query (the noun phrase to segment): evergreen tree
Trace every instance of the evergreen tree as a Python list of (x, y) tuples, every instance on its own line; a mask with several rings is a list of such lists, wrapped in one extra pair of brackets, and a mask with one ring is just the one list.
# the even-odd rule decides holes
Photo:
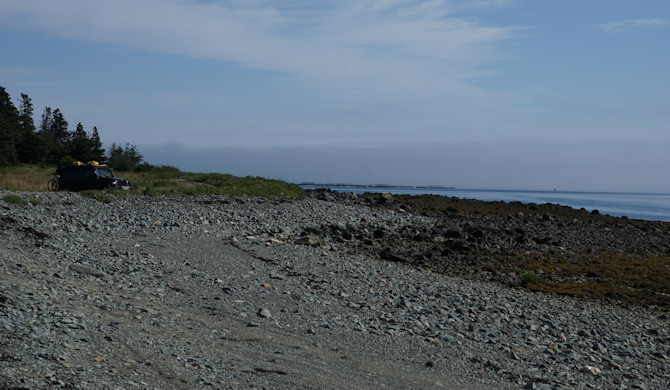
[[(49, 107), (45, 107), (38, 132), (33, 119), (34, 108), (30, 98), (27, 94), (21, 93), (20, 110), (16, 109), (4, 87), (0, 87), (0, 166), (9, 166), (21, 163), (44, 163), (57, 164), (62, 161), (75, 159), (83, 162), (94, 161), (105, 162), (107, 156), (103, 147), (97, 127), (93, 127), (92, 134), (88, 134), (81, 123), (77, 124), (75, 131), (68, 131), (68, 123), (59, 109), (53, 110)], [(126, 143), (124, 147), (114, 144), (110, 148), (107, 160), (111, 166), (120, 170), (135, 170), (143, 161), (143, 157), (137, 150), (136, 146)]]
[(15, 127), (18, 123), (18, 111), (12, 102), (10, 96), (6, 91), (4, 87), (0, 87), (0, 117), (2, 117), (7, 121), (9, 125)]
[(43, 154), (41, 158), (44, 162), (54, 163), (52, 156), (53, 156), (56, 143), (54, 135), (53, 136), (52, 131), (53, 115), (51, 107), (45, 107), (41, 117), (40, 129), (37, 135), (40, 143), (42, 147)]
[(18, 164), (18, 156), (16, 150), (16, 142), (19, 137), (18, 130), (18, 111), (17, 111), (4, 87), (0, 87), (0, 166), (8, 166)]
[(109, 151), (109, 155), (108, 164), (113, 168), (120, 171), (133, 171), (143, 162), (143, 156), (137, 151), (136, 146), (126, 143), (125, 148), (122, 147), (113, 143)]
[(77, 124), (76, 129), (72, 134), (68, 149), (69, 155), (76, 160), (86, 162), (94, 160), (93, 149), (93, 141), (88, 136), (81, 122)]
[(16, 165), (18, 162), (18, 157), (16, 151), (14, 137), (14, 129), (10, 122), (0, 115), (0, 167)]
[(93, 160), (100, 162), (105, 162), (105, 151), (102, 144), (97, 127), (94, 126), (91, 137), (92, 145), (92, 152)]
[(21, 93), (22, 98), (18, 115), (18, 123), (21, 135), (20, 140), (17, 144), (17, 151), (20, 163), (38, 163), (42, 158), (43, 152), (41, 143), (35, 131), (36, 130), (33, 118), (33, 106), (30, 97), (26, 94)]
[(51, 127), (51, 125), (53, 121), (53, 116), (52, 111), (50, 107), (45, 107), (45, 108), (42, 115), (40, 129), (40, 133), (48, 133)]
[(52, 120), (51, 124), (50, 129), (56, 141), (59, 145), (63, 146), (67, 145), (71, 138), (71, 134), (68, 129), (69, 124), (68, 124), (59, 108), (53, 111)]
[(47, 163), (56, 164), (66, 155), (72, 134), (68, 130), (68, 124), (59, 108), (52, 111), (50, 107), (46, 107), (42, 116), (42, 120), (40, 134), (44, 147), (45, 156)]

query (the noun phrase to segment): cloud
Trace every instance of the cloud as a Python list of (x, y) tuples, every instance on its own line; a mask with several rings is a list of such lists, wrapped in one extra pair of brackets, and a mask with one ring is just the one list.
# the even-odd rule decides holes
[(33, 75), (40, 72), (38, 70), (30, 68), (12, 67), (0, 67), (0, 79), (8, 78), (13, 77), (17, 77), (29, 75)]
[(151, 163), (173, 165), (185, 171), (212, 172), (225, 172), (240, 176), (256, 175), (296, 182), (304, 181), (367, 184), (386, 183), (398, 185), (446, 185), (461, 188), (540, 189), (648, 192), (669, 192), (670, 188), (670, 173), (666, 168), (670, 161), (664, 144), (646, 141), (630, 142), (603, 140), (604, 148), (594, 148), (594, 144), (555, 140), (551, 142), (526, 137), (502, 142), (466, 142), (449, 145), (429, 145), (409, 142), (401, 146), (392, 147), (364, 148), (328, 146), (314, 147), (274, 147), (255, 149), (233, 147), (189, 148), (177, 143), (162, 145), (139, 145), (144, 157)]
[(632, 28), (645, 27), (659, 27), (666, 26), (670, 24), (668, 20), (662, 19), (637, 19), (633, 20), (630, 20), (615, 22), (605, 24), (601, 24), (596, 26), (606, 32), (611, 33), (624, 31)]
[(485, 92), (469, 84), (470, 79), (485, 76), (480, 67), (503, 56), (497, 46), (514, 38), (517, 27), (485, 26), (458, 14), (467, 8), (501, 7), (506, 1), (367, 0), (363, 1), (326, 1), (313, 5), (300, 1), (273, 2), (268, 1), (122, 0), (109, 1), (105, 0), (77, 1), (24, 0), (20, 2), (1, 2), (0, 21), (20, 28), (37, 30), (65, 38), (109, 43), (128, 48), (235, 63), (248, 68), (279, 72), (295, 77), (298, 82), (343, 94), (349, 98), (373, 96), (387, 98), (424, 98), (459, 95), (472, 96)]

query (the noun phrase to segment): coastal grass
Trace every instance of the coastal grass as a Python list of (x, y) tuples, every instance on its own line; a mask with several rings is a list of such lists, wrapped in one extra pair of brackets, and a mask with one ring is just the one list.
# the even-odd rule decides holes
[[(624, 254), (606, 251), (573, 256), (556, 255), (552, 256), (543, 256), (536, 254), (524, 254), (513, 256), (507, 259), (503, 267), (503, 271), (521, 272), (521, 285), (531, 290), (566, 295), (586, 297), (598, 299), (611, 299), (630, 304), (640, 304), (670, 310), (670, 256), (647, 256)], [(536, 280), (535, 272), (541, 272), (542, 280)]]
[[(278, 180), (259, 177), (239, 177), (228, 174), (214, 173), (200, 173), (182, 172), (176, 168), (167, 166), (159, 166), (139, 172), (123, 172), (115, 171), (115, 175), (130, 180), (134, 186), (134, 190), (129, 192), (119, 191), (111, 189), (103, 191), (118, 196), (123, 196), (131, 194), (142, 194), (153, 196), (176, 194), (193, 195), (242, 195), (259, 196), (271, 199), (278, 198), (302, 198), (305, 194), (299, 185)], [(52, 178), (56, 167), (42, 167), (35, 165), (22, 165), (16, 167), (0, 168), (0, 189), (11, 190), (38, 191), (46, 191), (48, 181)], [(91, 195), (94, 191), (85, 195), (102, 199), (102, 197)]]
[(113, 199), (106, 193), (107, 191), (92, 190), (88, 190), (86, 191), (82, 191), (79, 193), (83, 196), (91, 198), (99, 201), (103, 203), (112, 203)]
[(52, 178), (55, 171), (55, 167), (45, 167), (37, 165), (29, 165), (27, 164), (14, 167), (4, 167), (0, 168), (0, 189), (11, 190), (47, 191), (47, 182)]
[[(481, 271), (490, 274), (517, 274), (518, 286), (534, 291), (598, 299), (610, 299), (629, 304), (657, 307), (670, 312), (670, 255), (649, 256), (637, 251), (622, 253), (611, 251), (590, 251), (575, 255), (546, 254), (519, 252), (502, 255), (492, 255), (486, 264), (468, 266), (469, 270), (462, 270), (464, 275)], [(649, 221), (613, 217), (594, 212), (553, 204), (524, 204), (520, 202), (493, 202), (434, 195), (409, 196), (405, 195), (395, 195), (382, 201), (376, 192), (360, 195), (364, 198), (370, 198), (375, 207), (390, 209), (400, 208), (412, 212), (431, 215), (444, 215), (485, 216), (493, 218), (513, 218), (528, 217), (560, 221), (580, 221), (584, 223), (596, 222), (605, 226), (624, 224), (645, 228)]]
[[(532, 291), (598, 299), (610, 299), (625, 303), (658, 307), (664, 310), (670, 310), (670, 256), (648, 256), (640, 254), (605, 251), (591, 251), (576, 255), (521, 253), (497, 257), (480, 269), (490, 273), (512, 273), (519, 276), (519, 285)], [(298, 185), (259, 177), (237, 177), (227, 174), (182, 172), (172, 167), (155, 167), (151, 170), (140, 172), (116, 172), (117, 176), (124, 177), (133, 182), (135, 189), (131, 191), (108, 190), (102, 191), (86, 191), (82, 194), (106, 203), (113, 201), (114, 196), (126, 196), (137, 194), (160, 196), (175, 194), (198, 195), (252, 195), (270, 198), (301, 198), (305, 193)], [(635, 225), (647, 222), (612, 218), (583, 210), (575, 210), (568, 207), (550, 204), (539, 205), (516, 202), (487, 202), (465, 199), (431, 196), (403, 196), (392, 196), (392, 201), (375, 207), (401, 207), (412, 212), (432, 214), (454, 214), (495, 217), (517, 217), (521, 215), (535, 215), (542, 218), (546, 213), (560, 220), (596, 221), (613, 224), (624, 223)], [(31, 165), (0, 169), (0, 189), (13, 190), (45, 191), (47, 182), (52, 176), (56, 168)], [(5, 195), (2, 200), (14, 204), (18, 201)], [(362, 197), (379, 197), (379, 194), (363, 194)]]
[(545, 283), (546, 281), (542, 278), (536, 275), (532, 272), (524, 272), (520, 275), (521, 285), (524, 287), (528, 287), (531, 285), (535, 285)]
[[(479, 200), (428, 194), (423, 195), (391, 195), (386, 202), (381, 202), (375, 207), (384, 208), (394, 208), (401, 207), (405, 210), (429, 214), (456, 214), (474, 216), (503, 217), (521, 217), (533, 215), (543, 216), (550, 215), (557, 219), (566, 220), (576, 219), (583, 222), (595, 221), (606, 222), (610, 221), (611, 217), (607, 215), (601, 215), (596, 211), (590, 212), (582, 208), (578, 210), (570, 207), (557, 204), (545, 203), (546, 204), (525, 203), (514, 201), (510, 202), (500, 201), (483, 201)], [(381, 195), (376, 193), (363, 193), (360, 197), (378, 199)]]
[(10, 204), (24, 206), (24, 205), (28, 205), (28, 202), (24, 200), (20, 197), (16, 195), (6, 195), (2, 197), (3, 201)]
[(198, 195), (242, 195), (259, 196), (269, 198), (304, 198), (304, 192), (299, 185), (278, 180), (259, 177), (238, 177), (230, 174), (212, 173), (166, 172), (159, 172), (155, 173), (149, 172), (129, 173), (124, 176), (133, 183), (136, 191), (152, 196), (173, 194)]

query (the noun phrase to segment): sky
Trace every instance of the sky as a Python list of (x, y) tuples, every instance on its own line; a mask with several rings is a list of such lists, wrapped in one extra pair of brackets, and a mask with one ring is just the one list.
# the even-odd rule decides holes
[(452, 186), (463, 188), (655, 192), (670, 193), (670, 1), (664, 0), (320, 0), (58, 0), (0, 1), (0, 82), (18, 105), (21, 92), (31, 96), (37, 126), (44, 107), (59, 108), (73, 129), (80, 121), (89, 132), (96, 125), (105, 145), (131, 143), (152, 164), (175, 166), (186, 171), (231, 173), (300, 182)]

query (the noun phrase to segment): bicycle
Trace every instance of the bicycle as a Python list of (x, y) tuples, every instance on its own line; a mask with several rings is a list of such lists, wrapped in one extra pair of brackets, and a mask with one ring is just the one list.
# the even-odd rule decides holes
[(47, 185), (47, 189), (51, 191), (58, 191), (60, 186), (59, 185), (59, 175), (56, 175), (55, 173), (54, 177), (49, 180)]

